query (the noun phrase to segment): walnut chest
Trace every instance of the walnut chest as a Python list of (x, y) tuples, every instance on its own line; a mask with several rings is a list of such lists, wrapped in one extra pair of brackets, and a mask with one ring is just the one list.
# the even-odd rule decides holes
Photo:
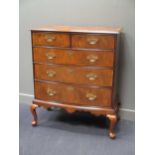
[(71, 113), (77, 111), (89, 112), (97, 116), (101, 115), (106, 116), (109, 120), (109, 135), (111, 138), (115, 138), (114, 128), (116, 123), (117, 123), (118, 117), (117, 80), (117, 70), (118, 51), (120, 28), (102, 27), (84, 27), (62, 26), (49, 26), (41, 28), (31, 30), (32, 40), (33, 63), (34, 79), (34, 90), (35, 98), (30, 108), (33, 115), (33, 119), (32, 124), (33, 126), (37, 125), (37, 120), (36, 107), (42, 107), (48, 110), (54, 107), (62, 108)]

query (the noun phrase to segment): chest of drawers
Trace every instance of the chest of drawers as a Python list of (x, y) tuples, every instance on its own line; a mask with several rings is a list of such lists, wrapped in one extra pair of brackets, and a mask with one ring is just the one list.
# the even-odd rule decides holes
[(50, 109), (54, 107), (64, 108), (67, 112), (72, 113), (76, 111), (89, 112), (97, 116), (103, 115), (109, 119), (109, 135), (111, 138), (115, 138), (114, 128), (118, 119), (118, 108), (117, 85), (118, 51), (120, 28), (100, 27), (88, 27), (54, 26), (50, 26), (31, 30), (32, 40), (33, 66), (34, 76), (34, 93), (35, 97), (30, 108), (33, 116), (32, 126), (37, 126), (37, 118), (36, 107), (42, 107), (46, 109)]

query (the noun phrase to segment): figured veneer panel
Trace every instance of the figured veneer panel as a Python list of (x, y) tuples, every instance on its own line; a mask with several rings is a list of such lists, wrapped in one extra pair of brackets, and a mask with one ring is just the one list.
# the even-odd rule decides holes
[(86, 48), (90, 49), (88, 48), (93, 49), (115, 49), (115, 39), (114, 35), (101, 35), (89, 34), (85, 34), (79, 35), (81, 34), (74, 34), (76, 35), (72, 35), (72, 47), (75, 48)]
[(69, 47), (70, 45), (70, 41), (69, 34), (64, 33), (60, 33), (44, 32), (33, 32), (32, 34), (32, 38), (33, 46), (46, 46), (61, 47)]
[(93, 106), (106, 107), (110, 107), (111, 105), (111, 93), (112, 93), (111, 89), (106, 88), (96, 89), (98, 88), (82, 87), (75, 87), (72, 85), (65, 84), (59, 83), (49, 83), (39, 82), (35, 82), (35, 95), (36, 99), (38, 99), (48, 101), (54, 101), (62, 103), (65, 102), (69, 104), (85, 106)]
[(100, 51), (102, 52), (83, 50), (67, 50), (48, 48), (33, 48), (33, 54), (35, 63), (36, 62), (46, 63), (57, 64), (75, 65), (86, 66), (94, 66), (109, 67), (113, 67), (114, 61), (114, 51)]
[(107, 69), (97, 68), (99, 69), (93, 68), (78, 67), (74, 67), (51, 65), (47, 65), (35, 64), (34, 68), (35, 74), (35, 79), (41, 80), (52, 81), (56, 81), (68, 83), (81, 84), (93, 85), (102, 86), (112, 86), (113, 76), (113, 70), (109, 69)]

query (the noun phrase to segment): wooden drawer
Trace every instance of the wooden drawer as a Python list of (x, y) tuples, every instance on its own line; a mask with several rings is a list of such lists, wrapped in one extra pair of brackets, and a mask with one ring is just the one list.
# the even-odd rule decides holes
[(113, 67), (114, 56), (114, 52), (112, 51), (107, 51), (109, 52), (103, 51), (104, 52), (89, 51), (75, 50), (73, 51), (69, 50), (65, 50), (46, 48), (33, 48), (33, 53), (34, 61), (37, 62), (47, 63), (58, 64), (68, 64), (73, 65), (90, 66), (98, 66)]
[(82, 67), (69, 67), (63, 66), (47, 65), (35, 64), (34, 69), (35, 67), (35, 79), (41, 80), (56, 81), (68, 83), (83, 84), (88, 84), (102, 86), (112, 86), (113, 72), (113, 70), (107, 69), (98, 68)]
[(90, 49), (88, 48), (93, 49), (114, 49), (115, 47), (115, 39), (114, 35), (101, 35), (81, 34), (82, 35), (78, 34), (74, 34), (76, 35), (72, 35), (72, 47), (75, 48), (86, 48)]
[(44, 32), (33, 32), (32, 34), (32, 38), (33, 46), (47, 46), (62, 47), (70, 47), (70, 43), (69, 34), (65, 33), (60, 33)]
[(71, 85), (55, 83), (51, 83), (35, 82), (35, 98), (38, 99), (48, 101), (53, 101), (75, 105), (90, 106), (109, 107), (110, 107), (111, 103), (111, 89), (106, 89), (108, 88), (102, 89), (104, 88), (100, 89), (87, 87), (81, 87), (77, 86), (77, 87)]

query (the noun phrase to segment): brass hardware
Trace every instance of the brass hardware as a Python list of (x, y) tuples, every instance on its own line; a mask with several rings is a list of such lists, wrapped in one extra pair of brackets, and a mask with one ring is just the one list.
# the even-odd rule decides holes
[(90, 45), (95, 45), (98, 41), (98, 39), (96, 38), (88, 38), (87, 41)]
[(46, 55), (49, 61), (50, 60), (51, 60), (55, 58), (56, 56), (56, 55), (51, 53), (47, 53)]
[(86, 96), (87, 99), (91, 101), (95, 100), (97, 97), (96, 95), (91, 93), (87, 93)]
[(54, 42), (52, 41), (56, 40), (55, 36), (47, 36), (46, 39), (47, 37), (47, 42)]
[(85, 58), (88, 60), (89, 60), (89, 62), (93, 63), (97, 61), (98, 60), (98, 56), (96, 55), (89, 55)]
[(48, 96), (54, 96), (56, 93), (57, 92), (53, 90), (48, 88), (47, 91)]
[(86, 77), (91, 81), (95, 80), (97, 77), (97, 75), (93, 73), (89, 73), (91, 74), (87, 74)]
[(75, 72), (74, 71), (74, 69), (70, 68), (68, 68), (68, 72), (71, 73)]
[(73, 86), (69, 86), (68, 85), (67, 90), (72, 91), (74, 90), (74, 87)]
[(68, 51), (68, 56), (73, 56), (73, 52), (72, 51)]
[(54, 77), (56, 74), (56, 72), (54, 71), (46, 71), (46, 72), (49, 78), (50, 77)]

